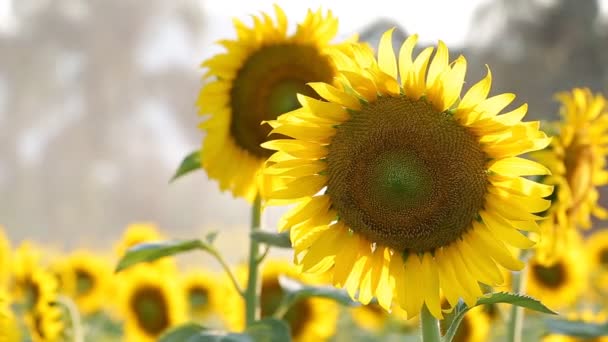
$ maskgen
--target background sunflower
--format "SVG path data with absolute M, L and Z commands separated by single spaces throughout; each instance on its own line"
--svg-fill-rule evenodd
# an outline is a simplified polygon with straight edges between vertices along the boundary
M 212 78 L 201 90 L 197 103 L 199 114 L 211 117 L 199 126 L 206 134 L 201 151 L 202 165 L 210 178 L 218 180 L 221 190 L 230 190 L 234 196 L 243 197 L 251 201 L 263 187 L 264 177 L 258 178 L 257 174 L 263 163 L 272 154 L 259 145 L 268 140 L 269 128 L 260 124 L 266 120 L 273 120 L 280 114 L 300 107 L 296 97 L 298 93 L 316 97 L 315 93 L 306 83 L 316 81 L 332 82 L 336 70 L 328 55 L 333 46 L 328 43 L 337 35 L 338 21 L 329 11 L 325 16 L 320 10 L 315 12 L 309 11 L 303 22 L 298 25 L 295 33 L 288 35 L 287 19 L 282 9 L 275 4 L 275 23 L 265 12 L 260 16 L 253 16 L 254 26 L 249 28 L 239 20 L 233 19 L 238 39 L 219 41 L 226 51 L 207 60 L 201 64 L 209 70 L 204 74 L 205 79 Z
M 187 316 L 187 304 L 183 293 L 180 289 L 175 276 L 168 276 L 152 266 L 146 265 L 129 271 L 120 279 L 118 300 L 121 314 L 125 321 L 125 338 L 129 341 L 155 341 L 169 328 L 184 321 Z
M 295 303 L 285 314 L 283 318 L 289 325 L 293 341 L 325 341 L 334 335 L 338 317 L 338 304 L 330 299 L 310 297 Z M 302 282 L 312 284 L 320 284 L 321 278 L 303 275 L 296 270 L 289 262 L 278 260 L 269 260 L 262 265 L 261 278 L 261 294 L 260 301 L 261 317 L 271 317 L 279 306 L 284 293 L 279 284 L 279 277 L 284 276 Z M 228 302 L 224 304 L 226 308 L 224 312 L 229 329 L 239 331 L 245 329 L 244 314 L 245 307 L 242 298 L 230 287 L 225 297 Z M 244 284 L 245 277 L 244 268 L 240 270 L 240 276 Z
M 218 280 L 220 277 L 214 273 L 200 269 L 196 270 L 192 270 L 183 275 L 181 282 L 181 287 L 185 294 L 189 309 L 190 316 L 196 320 L 207 320 L 213 315 L 219 312 L 222 305 L 221 293 L 222 294 L 221 284 Z

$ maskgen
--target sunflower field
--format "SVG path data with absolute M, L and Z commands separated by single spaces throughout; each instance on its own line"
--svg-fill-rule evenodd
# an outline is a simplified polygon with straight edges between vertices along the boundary
M 192 92 L 192 116 L 197 112 L 199 145 L 181 158 L 167 188 L 201 173 L 233 201 L 243 202 L 225 217 L 249 217 L 248 231 L 207 230 L 189 238 L 159 223 L 135 220 L 120 227 L 121 235 L 90 233 L 91 240 L 109 238 L 112 248 L 60 247 L 39 237 L 12 239 L 19 228 L 0 220 L 0 342 L 183 342 L 394 341 L 459 342 L 608 341 L 608 223 L 601 190 L 608 184 L 608 101 L 602 93 L 578 82 L 554 91 L 555 119 L 527 120 L 528 106 L 513 93 L 492 90 L 500 81 L 489 66 L 440 40 L 429 45 L 417 34 L 403 34 L 396 25 L 383 25 L 376 40 L 364 33 L 342 34 L 337 15 L 327 8 L 312 8 L 293 18 L 277 3 L 271 10 L 232 20 L 232 32 L 215 36 L 214 54 L 202 60 L 199 85 Z M 157 196 L 152 189 L 138 199 L 154 202 Z M 128 195 L 138 184 L 129 184 L 120 194 Z M 113 173 L 101 166 L 103 173 L 110 183 Z M 161 120 L 168 133 L 171 126 Z

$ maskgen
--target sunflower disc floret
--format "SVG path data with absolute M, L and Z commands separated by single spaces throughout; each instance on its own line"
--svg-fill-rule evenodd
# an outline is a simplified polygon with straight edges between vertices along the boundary
M 499 113 L 515 99 L 513 93 L 489 97 L 491 72 L 460 97 L 466 71 L 466 60 L 462 55 L 450 64 L 446 45 L 440 41 L 432 58 L 434 47 L 425 48 L 414 60 L 412 55 L 418 36 L 411 36 L 403 44 L 396 60 L 391 41 L 392 31 L 387 31 L 381 39 L 377 60 L 370 49 L 357 44 L 332 53 L 332 59 L 339 71 L 333 85 L 321 82 L 308 83 L 322 99 L 298 95 L 302 107 L 270 121 L 271 133 L 290 137 L 266 142 L 261 146 L 276 151 L 267 162 L 265 172 L 280 184 L 269 194 L 269 203 L 297 203 L 281 220 L 279 230 L 289 230 L 297 262 L 303 271 L 317 273 L 330 272 L 335 286 L 347 288 L 348 293 L 366 305 L 374 297 L 388 311 L 394 301 L 412 317 L 419 313 L 424 303 L 436 317 L 441 317 L 440 290 L 453 307 L 461 297 L 471 306 L 482 293 L 478 283 L 496 285 L 504 282 L 499 266 L 515 271 L 524 265 L 511 254 L 510 247 L 529 248 L 535 244 L 519 230 L 539 232 L 537 213 L 547 210 L 553 187 L 531 181 L 524 176 L 549 174 L 547 167 L 517 156 L 546 147 L 551 141 L 539 128 L 539 122 L 520 122 L 528 109 L 525 104 L 507 113 Z

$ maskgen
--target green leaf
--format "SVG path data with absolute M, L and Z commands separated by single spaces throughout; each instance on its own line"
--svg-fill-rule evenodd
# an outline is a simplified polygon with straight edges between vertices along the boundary
M 206 330 L 206 328 L 198 324 L 194 323 L 188 323 L 176 327 L 171 329 L 165 333 L 160 337 L 159 342 L 178 342 L 187 341 L 192 338 L 198 335 L 202 332 Z
M 549 332 L 563 335 L 567 335 L 581 338 L 590 339 L 602 336 L 608 336 L 608 323 L 601 324 L 584 322 L 585 321 L 572 321 L 560 319 L 549 319 L 544 322 Z
M 173 176 L 170 181 L 171 182 L 184 175 L 201 168 L 201 154 L 200 150 L 195 150 L 186 156 L 182 161 L 180 165 Z
M 311 297 L 322 297 L 331 299 L 343 305 L 350 306 L 356 306 L 361 305 L 357 302 L 353 301 L 345 290 L 336 288 L 331 286 L 315 286 L 304 284 L 289 277 L 281 276 L 279 278 L 279 283 L 281 287 L 285 292 L 285 296 L 284 301 L 292 305 L 299 300 Z
M 551 310 L 544 305 L 539 301 L 531 297 L 519 294 L 508 293 L 504 292 L 497 293 L 488 294 L 478 300 L 475 306 L 487 304 L 507 303 L 510 304 L 526 308 L 531 310 L 549 314 L 557 315 L 557 313 Z
M 209 232 L 205 237 L 205 240 L 208 244 L 212 245 L 215 241 L 217 237 L 218 233 L 218 231 L 211 231 L 213 232 Z
M 289 235 L 289 232 L 279 233 L 275 233 L 264 231 L 259 230 L 251 232 L 251 238 L 259 242 L 261 242 L 271 246 L 283 248 L 292 248 L 291 243 Z
M 138 263 L 152 261 L 166 256 L 170 256 L 192 250 L 197 249 L 207 250 L 210 245 L 200 240 L 196 239 L 194 240 L 177 240 L 139 244 L 127 250 L 125 254 L 119 262 L 115 272 L 118 272 Z
M 291 341 L 290 327 L 284 321 L 272 318 L 266 318 L 255 322 L 245 330 L 246 335 L 250 336 L 254 342 L 286 342 Z
M 242 333 L 232 333 L 214 330 L 207 330 L 202 326 L 192 323 L 186 324 L 173 329 L 166 333 L 160 338 L 159 342 L 287 342 L 291 341 L 290 332 L 289 328 L 284 321 L 268 318 L 255 322 Z
M 526 308 L 532 310 L 550 314 L 557 314 L 549 309 L 539 301 L 530 297 L 522 295 L 503 292 L 491 293 L 479 298 L 474 306 L 502 303 L 506 303 Z M 451 342 L 456 334 L 457 330 L 465 315 L 471 308 L 462 302 L 459 302 L 452 314 L 453 318 L 443 339 L 444 342 Z

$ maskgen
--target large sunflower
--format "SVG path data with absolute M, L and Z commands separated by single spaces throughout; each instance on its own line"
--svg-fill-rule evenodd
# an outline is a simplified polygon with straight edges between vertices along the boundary
M 299 301 L 287 311 L 283 318 L 290 327 L 293 340 L 296 342 L 301 341 L 325 341 L 334 335 L 338 316 L 338 306 L 333 300 L 315 297 L 310 297 Z M 279 283 L 279 276 L 285 276 L 306 283 L 317 283 L 320 279 L 300 274 L 292 265 L 285 261 L 272 260 L 262 265 L 260 306 L 262 318 L 271 317 L 279 305 L 284 294 Z M 245 305 L 241 297 L 234 291 L 230 291 L 227 297 L 228 302 L 225 306 L 226 321 L 231 330 L 242 331 L 245 327 L 244 315 Z M 245 278 L 246 272 L 240 269 L 239 274 L 243 282 Z
M 320 10 L 316 12 L 309 11 L 305 19 L 291 36 L 287 34 L 287 20 L 281 8 L 275 5 L 276 23 L 264 12 L 261 17 L 253 16 L 254 25 L 250 28 L 235 18 L 234 23 L 237 33 L 237 39 L 220 41 L 226 52 L 215 56 L 201 64 L 208 69 L 205 78 L 214 77 L 201 90 L 197 103 L 201 115 L 210 115 L 209 119 L 199 126 L 207 133 L 201 152 L 202 165 L 210 178 L 217 179 L 222 190 L 230 190 L 234 196 L 243 197 L 251 201 L 261 189 L 257 173 L 271 153 L 260 147 L 261 143 L 268 140 L 269 128 L 261 125 L 262 121 L 275 119 L 280 114 L 300 107 L 295 94 L 300 93 L 315 97 L 315 93 L 306 83 L 316 81 L 331 82 L 336 72 L 335 68 L 328 55 L 329 50 L 333 47 L 330 43 L 337 33 L 338 21 L 329 11 L 325 16 Z
M 599 193 L 597 187 L 608 184 L 608 173 L 605 169 L 608 143 L 608 109 L 606 105 L 606 99 L 600 94 L 593 95 L 589 89 L 576 88 L 571 91 L 558 93 L 555 97 L 562 103 L 561 112 L 564 121 L 559 125 L 559 133 L 552 142 L 549 148 L 544 151 L 534 153 L 535 159 L 547 166 L 553 173 L 542 182 L 557 185 L 555 210 L 557 211 L 557 225 L 569 227 L 578 226 L 584 228 L 591 228 L 591 215 L 604 219 L 608 217 L 608 212 L 598 205 Z
M 84 250 L 80 250 L 73 253 L 64 260 L 62 267 L 60 276 L 62 285 L 67 294 L 74 299 L 80 310 L 84 314 L 91 314 L 101 310 L 106 303 L 111 287 L 111 283 L 112 271 L 107 259 L 103 257 Z
M 200 270 L 190 272 L 183 276 L 181 285 L 189 305 L 189 312 L 192 317 L 198 319 L 206 319 L 213 314 L 218 313 L 222 304 L 221 299 L 221 288 L 218 276 L 210 272 L 198 269 Z
M 187 316 L 187 307 L 185 298 L 174 276 L 164 276 L 157 268 L 147 265 L 135 268 L 120 278 L 119 304 L 121 308 L 121 313 L 125 320 L 125 339 L 129 341 L 136 341 L 140 342 L 155 341 L 169 328 L 184 321 Z
M 503 278 L 497 264 L 513 270 L 521 269 L 524 265 L 512 255 L 504 243 L 525 249 L 534 245 L 519 230 L 538 230 L 536 213 L 546 210 L 551 202 L 542 198 L 551 194 L 553 187 L 536 183 L 520 176 L 546 174 L 548 170 L 540 164 L 520 158 L 516 155 L 545 147 L 551 141 L 539 128 L 538 122 L 520 123 L 526 111 L 526 104 L 503 115 L 496 115 L 515 98 L 511 93 L 487 98 L 491 82 L 491 73 L 470 88 L 459 102 L 467 62 L 462 56 L 449 64 L 447 47 L 440 41 L 435 56 L 431 61 L 432 47 L 426 48 L 414 61 L 411 56 L 418 36 L 410 36 L 403 45 L 396 62 L 391 42 L 391 30 L 382 36 L 377 61 L 369 50 L 353 44 L 349 53 L 354 59 L 337 51 L 333 56 L 339 70 L 340 86 L 335 87 L 325 83 L 309 83 L 325 101 L 299 95 L 302 108 L 281 116 L 271 123 L 273 132 L 294 138 L 267 142 L 262 146 L 278 151 L 270 159 L 266 173 L 273 175 L 288 185 L 271 193 L 268 202 L 299 203 L 281 221 L 279 230 L 289 229 L 298 264 L 307 272 L 331 272 L 335 286 L 343 287 L 365 305 L 376 295 L 380 305 L 388 310 L 394 299 L 410 316 L 417 316 L 424 302 L 434 316 L 441 317 L 439 294 L 441 289 L 453 307 L 461 296 L 471 306 L 482 293 L 478 282 L 494 285 L 502 282 Z
M 527 281 L 526 292 L 530 295 L 538 299 L 548 306 L 555 309 L 561 309 L 566 308 L 575 303 L 581 294 L 586 290 L 587 284 L 587 271 L 586 264 L 579 261 L 585 257 L 580 253 L 580 249 L 573 246 L 570 250 L 565 250 L 560 253 L 555 255 L 550 261 L 535 256 L 527 263 L 526 276 Z

